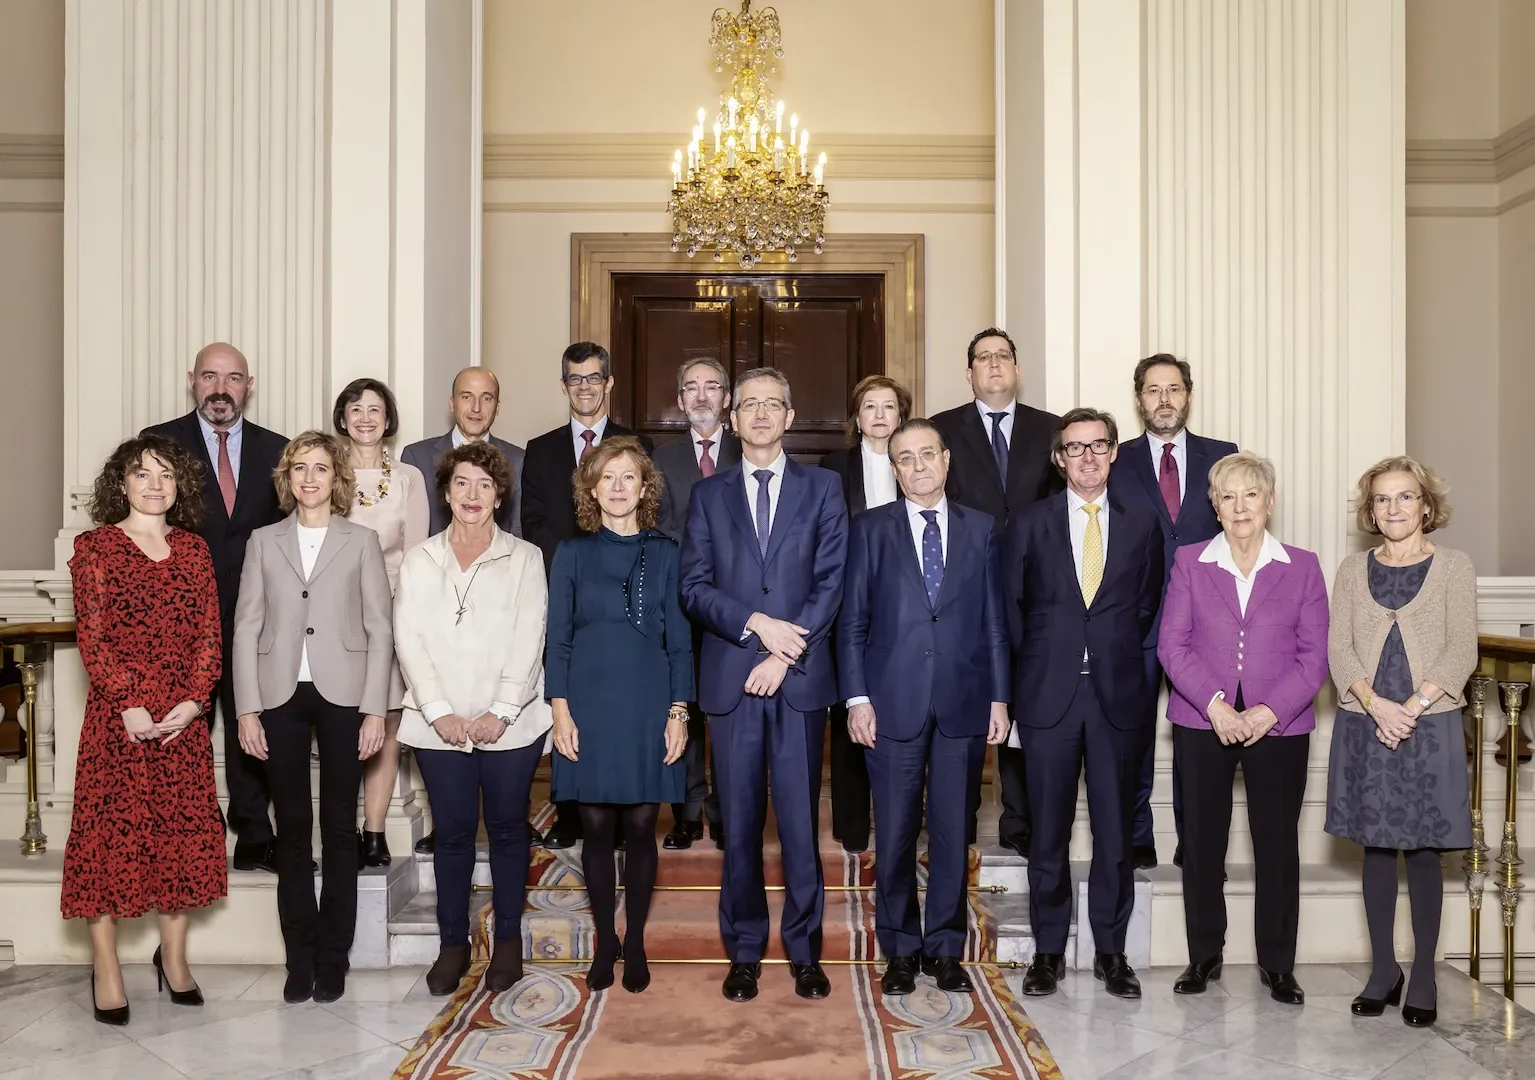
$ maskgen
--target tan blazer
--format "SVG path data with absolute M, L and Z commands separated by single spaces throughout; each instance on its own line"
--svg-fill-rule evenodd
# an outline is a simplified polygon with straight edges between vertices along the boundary
M 314 688 L 331 704 L 357 708 L 362 714 L 383 716 L 387 712 L 393 650 L 391 593 L 382 551 L 376 532 L 334 514 L 308 581 L 304 579 L 293 514 L 282 521 L 253 531 L 247 546 L 234 622 L 232 667 L 236 713 L 258 713 L 285 703 L 295 692 L 303 649 L 306 645 Z

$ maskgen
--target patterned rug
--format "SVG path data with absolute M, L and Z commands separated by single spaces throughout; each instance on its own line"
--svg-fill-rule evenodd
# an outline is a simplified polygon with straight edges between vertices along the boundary
M 723 964 L 652 964 L 652 984 L 644 994 L 588 993 L 583 976 L 593 940 L 585 893 L 574 889 L 532 889 L 523 923 L 525 954 L 541 960 L 511 992 L 493 996 L 481 984 L 493 927 L 488 906 L 475 920 L 475 967 L 394 1073 L 394 1080 L 710 1080 L 723 1076 L 744 1080 L 926 1080 L 933 1077 L 984 1077 L 993 1080 L 1059 1080 L 1060 1072 L 1043 1040 L 995 967 L 971 968 L 975 994 L 944 994 L 924 977 L 913 995 L 887 999 L 877 989 L 883 964 L 827 964 L 833 994 L 819 1003 L 797 998 L 784 965 L 765 965 L 757 1001 L 730 1006 L 718 994 Z M 716 916 L 717 893 L 702 891 L 657 891 L 646 933 L 650 955 L 698 960 L 723 958 Z M 879 959 L 873 928 L 873 893 L 828 888 L 824 925 L 823 956 L 854 960 Z M 663 852 L 658 884 L 718 884 L 720 855 L 707 843 L 689 852 Z M 822 845 L 828 886 L 872 885 L 874 855 L 849 856 L 827 835 Z M 580 885 L 578 854 L 537 850 L 530 870 L 530 885 Z M 995 956 L 995 923 L 971 894 L 966 960 L 987 961 Z M 773 884 L 777 844 L 768 844 L 765 858 Z M 971 883 L 979 876 L 979 855 L 972 850 Z M 770 893 L 775 927 L 781 902 Z M 783 955 L 776 939 L 768 956 Z

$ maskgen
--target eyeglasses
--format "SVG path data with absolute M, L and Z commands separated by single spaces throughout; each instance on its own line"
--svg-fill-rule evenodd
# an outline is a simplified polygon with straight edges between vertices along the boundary
M 1148 400 L 1156 400 L 1165 399 L 1171 401 L 1179 401 L 1186 397 L 1188 392 L 1184 386 L 1173 386 L 1171 387 L 1146 387 L 1140 393 L 1141 397 Z
M 784 400 L 776 398 L 769 398 L 765 399 L 751 399 L 737 404 L 737 412 L 748 414 L 765 413 L 771 415 L 775 415 L 786 411 L 787 405 Z
M 1011 362 L 1015 359 L 1010 351 L 1002 350 L 997 350 L 986 353 L 978 353 L 973 357 L 972 364 L 976 363 L 999 366 L 1007 362 Z
M 1371 500 L 1374 507 L 1377 511 L 1388 511 L 1393 503 L 1405 510 L 1410 510 L 1422 497 L 1419 493 L 1408 491 L 1398 493 L 1395 497 L 1383 494 L 1373 495 Z
M 562 380 L 565 385 L 573 388 L 582 385 L 598 386 L 604 384 L 609 377 L 599 372 L 595 372 L 584 375 L 574 373 L 563 376 Z
M 710 381 L 705 383 L 689 382 L 682 387 L 683 394 L 710 394 L 719 393 L 724 390 L 723 384 L 717 381 Z
M 915 453 L 909 451 L 902 453 L 893 459 L 896 467 L 903 470 L 908 470 L 914 468 L 916 463 L 919 459 L 926 466 L 930 467 L 936 463 L 940 456 L 940 451 L 929 447 Z
M 1113 445 L 1108 439 L 1097 439 L 1087 443 L 1079 442 L 1066 442 L 1062 448 L 1066 455 L 1073 458 L 1081 457 L 1090 448 L 1095 456 L 1103 456 L 1108 454 Z

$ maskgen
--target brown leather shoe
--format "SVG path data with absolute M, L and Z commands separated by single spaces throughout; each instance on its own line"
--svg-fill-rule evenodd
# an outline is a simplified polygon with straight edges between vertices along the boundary
M 523 968 L 522 943 L 520 937 L 516 939 L 496 942 L 492 959 L 486 973 L 486 986 L 493 993 L 506 992 L 522 979 L 524 973 Z
M 468 971 L 470 964 L 470 946 L 442 946 L 438 957 L 425 976 L 426 984 L 430 994 L 434 996 L 447 996 L 455 991 Z

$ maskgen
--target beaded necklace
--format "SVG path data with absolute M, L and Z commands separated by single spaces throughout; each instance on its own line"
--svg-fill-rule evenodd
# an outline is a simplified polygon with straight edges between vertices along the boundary
M 356 501 L 359 506 L 370 507 L 381 503 L 388 495 L 392 473 L 392 461 L 387 449 L 382 451 L 383 466 L 382 473 L 376 488 L 376 495 L 367 495 L 359 488 L 356 494 Z

